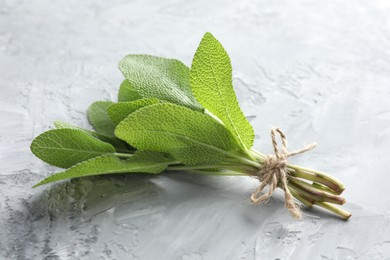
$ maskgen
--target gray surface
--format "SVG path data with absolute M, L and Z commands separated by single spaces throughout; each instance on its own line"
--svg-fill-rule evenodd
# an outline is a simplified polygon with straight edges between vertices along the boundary
M 390 259 L 390 209 L 388 157 L 390 150 L 390 4 L 385 1 L 211 1 L 207 0 L 193 1 L 18 1 L 0 0 L 0 258 L 5 259 L 323 259 Z M 258 183 L 253 179 L 237 177 L 204 177 L 178 174 L 170 176 L 84 179 L 31 189 L 31 185 L 58 170 L 41 162 L 28 151 L 32 138 L 50 127 L 53 120 L 61 120 L 87 127 L 85 111 L 93 100 L 114 100 L 122 77 L 117 68 L 117 61 L 127 53 L 144 53 L 178 58 L 189 64 L 198 43 L 205 31 L 211 31 L 225 46 L 232 59 L 234 70 L 234 81 L 242 107 L 251 120 L 257 134 L 254 147 L 264 152 L 271 152 L 269 128 L 277 125 L 284 129 L 293 148 L 315 141 L 319 144 L 317 149 L 291 161 L 332 173 L 345 182 L 347 203 L 344 207 L 354 214 L 347 223 L 317 210 L 306 211 L 303 221 L 294 221 L 283 207 L 282 193 L 278 192 L 267 206 L 252 206 L 247 199 Z

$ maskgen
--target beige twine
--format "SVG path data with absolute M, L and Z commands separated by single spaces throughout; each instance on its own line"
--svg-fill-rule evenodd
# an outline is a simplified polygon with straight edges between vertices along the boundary
M 295 155 L 300 154 L 315 148 L 316 144 L 314 143 L 309 145 L 302 149 L 292 152 L 288 152 L 286 137 L 280 128 L 271 128 L 271 134 L 272 142 L 275 155 L 266 155 L 263 166 L 256 177 L 261 183 L 255 192 L 251 196 L 251 201 L 256 204 L 260 204 L 268 201 L 271 196 L 278 185 L 280 183 L 285 195 L 285 206 L 296 220 L 301 218 L 301 212 L 299 206 L 294 202 L 293 197 L 287 185 L 287 177 L 288 173 L 287 168 L 287 158 Z M 281 151 L 279 151 L 278 145 L 275 134 L 278 133 L 281 139 L 282 143 Z M 268 185 L 269 187 L 268 192 L 260 196 L 261 191 Z

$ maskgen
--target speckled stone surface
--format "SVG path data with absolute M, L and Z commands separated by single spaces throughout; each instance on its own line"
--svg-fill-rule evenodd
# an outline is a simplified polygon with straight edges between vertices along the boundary
M 390 112 L 390 5 L 388 1 L 316 1 L 312 0 L 242 1 L 181 1 L 177 0 L 157 1 L 47 1 L 0 0 L 0 259 L 246 259 L 390 259 L 390 198 L 389 194 Z M 249 204 L 249 197 L 257 185 L 254 179 L 242 177 L 212 177 L 180 174 L 154 177 L 139 175 L 105 178 L 87 178 L 30 189 L 41 179 L 58 170 L 41 162 L 30 153 L 29 144 L 34 137 L 51 126 L 53 120 L 63 120 L 88 128 L 85 111 L 94 100 L 114 100 L 122 78 L 116 63 L 127 53 L 144 53 L 181 59 L 189 65 L 202 35 L 209 30 L 222 42 L 232 59 L 234 82 L 242 107 L 256 131 L 255 149 L 268 153 L 272 151 L 268 133 L 272 126 L 280 126 L 286 132 L 292 149 L 316 141 L 319 145 L 314 151 L 292 159 L 294 163 L 324 170 L 336 176 L 346 184 L 346 208 L 354 214 L 347 223 L 319 210 L 305 210 L 303 221 L 294 221 L 283 207 L 283 193 L 277 192 L 268 204 L 260 207 Z

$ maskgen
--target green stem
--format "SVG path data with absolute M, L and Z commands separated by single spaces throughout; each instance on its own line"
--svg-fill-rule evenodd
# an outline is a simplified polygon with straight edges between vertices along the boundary
M 262 168 L 261 167 L 261 164 L 255 161 L 251 160 L 248 159 L 238 155 L 232 154 L 230 152 L 229 156 L 238 160 L 236 161 L 242 164 L 254 167 L 258 169 Z
M 255 158 L 259 159 L 263 159 L 265 157 L 264 154 L 261 153 L 253 149 L 250 150 L 250 151 Z
M 345 203 L 345 199 L 334 194 L 340 195 L 344 190 L 344 185 L 337 179 L 323 172 L 294 165 L 288 164 L 289 180 L 288 187 L 294 197 L 305 205 L 309 207 L 316 205 L 335 213 L 345 219 L 348 219 L 351 215 L 351 213 L 338 208 L 330 203 L 342 204 Z M 253 149 L 250 151 L 261 165 L 264 161 L 265 155 Z M 314 182 L 311 185 L 308 183 L 299 179 L 307 180 Z
M 298 166 L 296 165 L 288 164 L 288 167 L 293 169 L 297 171 L 298 174 L 303 174 L 306 176 L 310 175 L 320 178 L 316 180 L 322 180 L 327 183 L 324 183 L 319 181 L 315 181 L 321 183 L 329 187 L 329 183 L 333 184 L 331 188 L 340 194 L 345 190 L 343 183 L 334 177 L 327 174 L 323 172 L 303 167 Z
M 344 190 L 344 186 L 341 181 L 340 181 L 334 177 L 327 174 L 323 172 L 307 168 L 306 168 L 291 164 L 288 164 L 289 172 L 289 173 L 295 177 L 296 177 L 309 180 L 323 184 L 334 190 L 337 194 L 341 194 Z M 255 155 L 259 162 L 263 162 L 264 160 L 265 155 L 253 149 L 251 151 L 253 155 Z
M 245 173 L 230 170 L 216 171 L 211 171 L 193 170 L 188 170 L 188 172 L 199 174 L 221 176 L 247 176 L 247 174 L 243 174 Z
M 315 189 L 320 190 L 321 190 L 328 193 L 335 195 L 339 195 L 341 194 L 337 192 L 327 186 L 324 185 L 316 182 L 314 182 L 311 184 Z
M 166 169 L 169 170 L 174 170 L 172 171 L 179 170 L 189 170 L 206 169 L 220 169 L 226 166 L 227 165 L 220 164 L 222 165 L 208 165 L 190 166 L 170 166 Z
M 313 202 L 307 199 L 303 196 L 300 195 L 294 188 L 290 187 L 289 188 L 289 189 L 292 195 L 301 202 L 308 207 L 312 207 L 313 206 Z
M 298 193 L 294 188 L 290 187 L 289 188 L 293 196 L 305 205 L 309 207 L 311 207 L 314 205 L 316 205 L 323 208 L 328 210 L 338 215 L 344 219 L 347 220 L 352 214 L 337 207 L 329 203 L 325 202 L 320 202 L 310 199 L 303 195 Z
M 301 193 L 307 197 L 314 199 L 316 201 L 324 202 L 329 202 L 337 204 L 342 205 L 345 203 L 345 199 L 341 197 L 330 194 L 327 193 L 319 190 L 314 189 L 314 187 L 305 182 L 300 180 L 293 177 L 289 177 L 288 186 L 290 186 L 300 193 Z
M 129 158 L 133 156 L 135 154 L 121 153 L 114 153 L 112 154 L 118 157 L 128 157 Z
M 208 165 L 188 166 L 181 166 L 183 165 L 175 166 L 170 166 L 166 169 L 176 171 L 181 170 L 188 171 L 195 170 L 205 170 L 207 171 L 208 169 L 223 170 L 233 171 L 240 172 L 240 175 L 253 175 L 254 171 L 252 167 L 243 165 L 233 164 L 210 164 L 212 165 Z
M 314 202 L 314 204 L 326 209 L 340 216 L 346 220 L 350 218 L 352 215 L 352 214 L 337 207 L 336 207 L 329 203 L 325 202 Z
M 245 155 L 249 157 L 248 158 L 252 161 L 255 161 L 256 160 L 256 156 L 254 156 L 251 152 L 251 150 L 247 150 L 245 147 L 244 151 Z

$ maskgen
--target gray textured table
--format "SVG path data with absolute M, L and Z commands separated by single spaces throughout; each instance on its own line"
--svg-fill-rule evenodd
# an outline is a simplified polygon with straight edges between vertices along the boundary
M 385 1 L 211 1 L 207 0 L 193 1 L 14 1 L 0 0 L 0 259 L 309 259 L 390 259 L 390 208 L 388 158 L 390 147 L 390 3 Z M 257 184 L 254 179 L 239 177 L 213 177 L 179 174 L 149 178 L 141 175 L 113 178 L 87 178 L 31 189 L 33 184 L 57 170 L 41 162 L 30 153 L 29 144 L 34 137 L 51 126 L 52 120 L 61 120 L 87 127 L 85 112 L 90 103 L 96 100 L 115 100 L 118 86 L 122 79 L 116 63 L 127 53 L 145 53 L 181 59 L 189 65 L 197 45 L 205 31 L 211 31 L 224 45 L 231 57 L 234 69 L 234 83 L 243 109 L 256 130 L 255 148 L 270 153 L 269 127 L 279 126 L 285 130 L 292 149 L 317 140 L 319 146 L 314 151 L 292 159 L 294 163 L 324 170 L 340 178 L 346 184 L 347 209 L 354 214 L 347 223 L 319 210 L 306 210 L 303 221 L 294 221 L 283 207 L 283 196 L 279 191 L 268 204 L 260 207 L 249 204 L 249 196 Z

